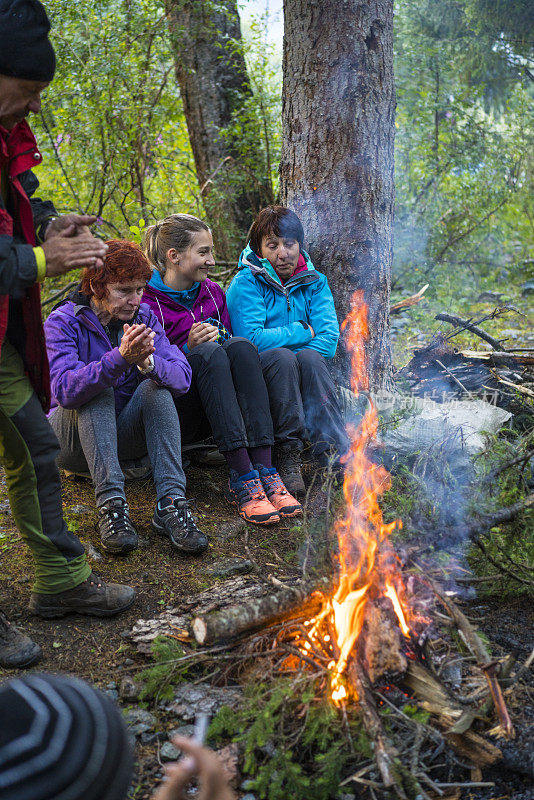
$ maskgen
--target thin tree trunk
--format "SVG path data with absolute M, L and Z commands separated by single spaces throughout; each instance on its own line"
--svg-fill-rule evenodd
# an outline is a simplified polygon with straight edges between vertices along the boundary
M 295 210 L 302 219 L 311 256 L 317 268 L 326 274 L 333 292 L 340 321 L 347 315 L 353 290 L 363 287 L 369 308 L 370 337 L 368 349 L 368 365 L 371 389 L 389 388 L 392 378 L 389 326 L 389 312 L 394 204 L 394 128 L 395 94 L 393 74 L 393 0 L 371 0 L 365 3 L 354 0 L 284 0 L 285 37 L 284 41 L 283 142 L 280 172 L 282 202 Z
M 177 80 L 179 84 L 200 190 L 208 217 L 215 231 L 218 252 L 227 257 L 235 257 L 235 252 L 226 252 L 232 245 L 228 231 L 244 234 L 251 222 L 251 212 L 257 210 L 260 202 L 254 181 L 250 179 L 248 188 L 232 186 L 229 177 L 232 171 L 237 172 L 239 165 L 234 162 L 238 154 L 221 131 L 229 126 L 235 113 L 251 92 L 246 66 L 240 47 L 241 33 L 236 0 L 224 0 L 216 3 L 211 0 L 165 0 Z

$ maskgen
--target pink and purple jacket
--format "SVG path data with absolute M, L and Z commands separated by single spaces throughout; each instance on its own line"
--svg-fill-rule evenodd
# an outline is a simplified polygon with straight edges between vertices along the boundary
M 218 320 L 231 332 L 231 325 L 224 291 L 218 284 L 208 278 L 201 283 L 199 293 L 191 308 L 186 307 L 170 297 L 165 293 L 148 284 L 143 295 L 143 303 L 150 307 L 163 327 L 170 342 L 183 350 L 187 342 L 191 327 L 194 322 L 202 322 L 210 318 Z

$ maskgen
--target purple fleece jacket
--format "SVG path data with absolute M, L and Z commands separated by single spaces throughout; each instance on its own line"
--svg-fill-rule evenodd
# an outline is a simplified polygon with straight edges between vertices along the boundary
M 164 328 L 169 341 L 182 349 L 187 342 L 190 330 L 193 322 L 200 322 L 213 318 L 220 321 L 231 334 L 231 324 L 226 302 L 226 297 L 222 288 L 208 278 L 201 283 L 199 293 L 191 309 L 186 307 L 172 299 L 165 293 L 154 288 L 149 284 L 146 288 L 143 295 L 143 302 L 150 306 Z
M 131 366 L 121 355 L 118 347 L 113 347 L 96 315 L 89 306 L 67 301 L 53 311 L 45 322 L 46 345 L 49 356 L 52 399 L 51 408 L 58 406 L 71 409 L 79 408 L 110 386 L 114 389 L 117 415 L 124 408 L 141 380 L 149 378 L 178 397 L 190 388 L 192 370 L 186 358 L 180 350 L 169 342 L 157 318 L 146 304 L 141 303 L 135 322 L 147 324 L 155 333 L 154 371 L 145 376 L 135 366 Z

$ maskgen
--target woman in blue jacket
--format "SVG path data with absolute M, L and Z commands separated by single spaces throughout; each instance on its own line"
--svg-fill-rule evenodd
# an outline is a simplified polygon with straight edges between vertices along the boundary
M 314 455 L 324 467 L 332 457 L 336 460 L 348 449 L 348 443 L 334 384 L 327 363 L 335 354 L 340 332 L 333 299 L 326 277 L 317 271 L 303 248 L 304 232 L 301 221 L 294 212 L 284 206 L 268 206 L 261 211 L 249 231 L 249 243 L 239 258 L 239 270 L 227 291 L 227 303 L 234 335 L 247 338 L 257 345 L 268 388 L 277 385 L 277 393 L 270 391 L 271 411 L 278 439 L 285 442 L 275 448 L 275 463 L 289 492 L 301 494 L 304 488 L 300 468 L 300 455 L 303 437 L 311 441 Z

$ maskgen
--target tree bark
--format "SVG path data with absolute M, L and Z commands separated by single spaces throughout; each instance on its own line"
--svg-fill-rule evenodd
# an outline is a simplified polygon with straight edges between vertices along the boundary
M 229 126 L 234 115 L 251 92 L 245 61 L 240 48 L 241 32 L 236 0 L 224 0 L 216 3 L 211 0 L 166 0 L 166 9 L 177 79 L 180 89 L 201 194 L 208 218 L 215 232 L 218 252 L 235 259 L 235 251 L 230 253 L 232 233 L 244 234 L 251 223 L 251 212 L 258 209 L 260 201 L 258 189 L 253 179 L 248 181 L 250 191 L 242 181 L 237 191 L 231 180 L 231 172 L 237 173 L 235 160 L 238 154 L 221 131 Z
M 298 583 L 293 586 L 281 589 L 272 594 L 248 599 L 247 601 L 218 610 L 211 611 L 201 616 L 196 616 L 192 623 L 193 634 L 198 644 L 204 646 L 230 640 L 245 632 L 266 627 L 308 612 L 312 615 L 319 610 L 320 601 L 318 596 L 312 596 L 316 587 L 306 583 Z
M 308 246 L 316 267 L 326 274 L 333 292 L 340 321 L 347 315 L 353 290 L 363 287 L 369 308 L 370 337 L 367 352 L 370 383 L 373 390 L 391 387 L 392 377 L 389 314 L 394 204 L 394 128 L 395 94 L 393 72 L 393 0 L 337 0 L 284 0 L 285 33 L 284 38 L 283 138 L 280 172 L 282 202 L 295 210 L 303 221 Z

